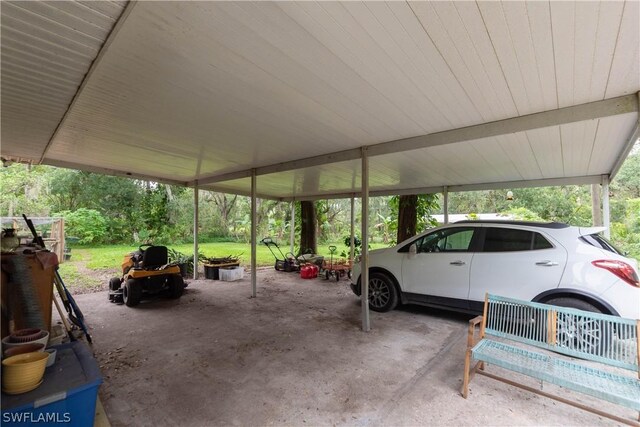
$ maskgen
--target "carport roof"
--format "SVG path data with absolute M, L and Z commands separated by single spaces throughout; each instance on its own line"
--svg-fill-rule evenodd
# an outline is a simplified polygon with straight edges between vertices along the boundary
M 364 150 L 370 158 L 370 194 L 402 194 L 494 188 L 599 182 L 603 175 L 614 176 L 638 135 L 640 2 L 531 2 L 280 2 L 76 2 L 2 2 L 2 157 L 12 159 L 142 178 L 248 195 L 252 170 L 257 171 L 257 195 L 280 200 L 347 196 L 360 191 L 360 158 Z

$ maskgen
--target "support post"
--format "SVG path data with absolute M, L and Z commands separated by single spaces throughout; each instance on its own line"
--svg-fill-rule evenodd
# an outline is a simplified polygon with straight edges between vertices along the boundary
M 349 258 L 351 263 L 353 263 L 354 259 L 355 245 L 354 241 L 355 223 L 355 197 L 353 194 L 351 198 L 350 223 L 350 238 L 351 236 L 350 245 L 350 253 Z
M 293 255 L 294 251 L 295 241 L 295 200 L 291 200 L 291 211 L 290 232 L 290 251 Z
M 443 202 L 444 220 L 444 224 L 448 224 L 449 222 L 448 207 L 448 187 L 444 185 L 443 190 Z
M 257 277 L 256 273 L 257 265 L 257 242 L 256 244 L 257 236 L 257 216 L 256 181 L 256 173 L 255 169 L 252 169 L 251 174 L 251 275 L 252 297 L 254 299 L 257 295 Z
M 362 330 L 367 333 L 370 329 L 369 298 L 369 289 L 368 285 L 369 281 L 368 241 L 368 213 L 369 191 L 369 165 L 366 147 L 362 147 L 362 159 L 361 176 L 362 182 L 361 186 L 362 190 L 361 205 L 362 214 L 361 223 L 362 246 L 361 253 L 361 297 L 362 319 Z
M 194 246 L 193 250 L 194 254 L 193 261 L 193 279 L 196 280 L 198 279 L 198 250 L 199 252 L 198 243 L 198 235 L 199 213 L 199 188 L 197 182 L 194 187 L 194 205 L 193 232 Z
M 609 175 L 602 175 L 602 199 L 603 221 L 603 226 L 606 227 L 604 234 L 607 239 L 611 238 L 610 226 L 611 228 L 610 217 L 609 189 Z

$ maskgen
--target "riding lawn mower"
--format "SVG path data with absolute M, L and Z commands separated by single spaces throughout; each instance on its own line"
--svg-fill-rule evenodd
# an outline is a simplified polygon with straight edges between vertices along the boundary
M 168 252 L 166 246 L 141 245 L 138 250 L 125 256 L 122 265 L 122 278 L 112 278 L 109 282 L 109 301 L 116 303 L 123 303 L 130 307 L 138 305 L 142 299 L 163 293 L 172 298 L 179 298 L 183 293 L 185 286 L 178 264 L 168 264 Z

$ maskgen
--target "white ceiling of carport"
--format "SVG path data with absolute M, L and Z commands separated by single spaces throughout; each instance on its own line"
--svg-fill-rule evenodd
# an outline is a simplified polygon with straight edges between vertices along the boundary
M 127 1 L 94 2 L 14 2 L 4 1 L 0 3 L 1 19 L 1 83 L 2 155 L 39 162 L 49 141 L 65 113 L 86 73 L 126 5 Z
M 128 7 L 55 134 L 29 134 L 29 130 L 54 121 L 72 86 L 58 83 L 54 67 L 41 70 L 37 78 L 22 70 L 24 81 L 39 80 L 40 92 L 29 96 L 35 103 L 40 93 L 51 94 L 41 111 L 34 108 L 26 120 L 20 96 L 5 108 L 4 92 L 20 89 L 10 77 L 5 84 L 5 63 L 14 57 L 5 53 L 5 37 L 25 48 L 40 42 L 15 27 L 43 17 L 57 25 L 47 31 L 59 32 L 67 26 L 62 20 L 80 13 L 69 5 L 62 15 L 55 7 L 17 3 L 2 7 L 3 155 L 39 160 L 51 138 L 43 163 L 151 177 L 178 182 L 213 182 L 220 175 L 391 141 L 632 94 L 640 90 L 638 2 L 437 2 L 342 3 L 140 2 Z M 638 117 L 637 100 L 629 113 L 439 146 L 371 157 L 371 191 L 390 194 L 408 189 L 466 186 L 524 185 L 558 178 L 567 182 L 592 182 L 594 177 L 611 172 L 626 148 Z M 258 176 L 258 193 L 266 197 L 299 198 L 356 192 L 360 187 L 360 161 L 339 162 Z M 248 194 L 250 182 L 247 178 L 207 184 L 203 187 Z M 80 33 L 47 40 L 50 44 L 63 44 L 61 56 L 78 54 Z M 14 18 L 17 9 L 38 9 Z

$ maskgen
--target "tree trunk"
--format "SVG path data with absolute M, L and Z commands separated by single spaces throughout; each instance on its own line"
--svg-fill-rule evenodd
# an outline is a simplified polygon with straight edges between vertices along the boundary
M 301 201 L 301 228 L 300 251 L 302 253 L 310 249 L 313 253 L 317 253 L 316 230 L 316 216 L 315 205 L 313 201 Z
M 418 195 L 405 195 L 399 197 L 398 227 L 397 232 L 397 242 L 399 243 L 411 237 L 416 235 L 417 221 L 417 209 Z
M 226 194 L 222 193 L 212 193 L 212 199 L 214 203 L 218 207 L 220 214 L 222 229 L 226 231 L 229 227 L 229 219 L 231 211 L 235 205 L 237 199 L 237 195 L 234 195 L 231 199 L 227 199 Z
M 592 208 L 592 220 L 593 226 L 601 226 L 603 225 L 601 205 L 600 186 L 599 184 L 591 184 Z

